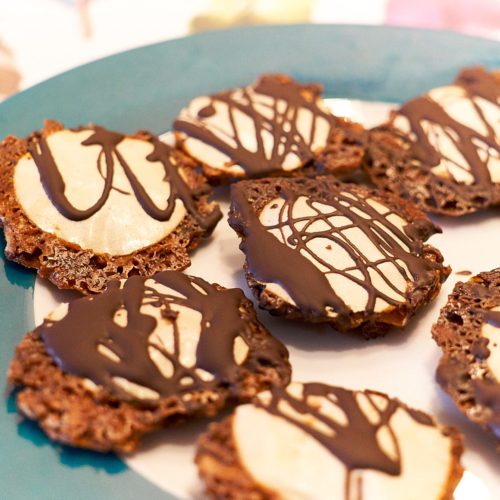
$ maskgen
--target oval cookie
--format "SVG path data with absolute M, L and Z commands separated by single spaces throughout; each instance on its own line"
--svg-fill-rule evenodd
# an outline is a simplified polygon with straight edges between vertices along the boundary
M 289 382 L 290 368 L 287 349 L 271 336 L 257 320 L 252 305 L 239 289 L 226 289 L 176 271 L 165 271 L 150 278 L 135 276 L 121 282 L 113 281 L 105 292 L 64 304 L 50 314 L 43 324 L 25 336 L 19 345 L 9 370 L 8 380 L 18 387 L 17 402 L 19 410 L 30 419 L 35 419 L 52 439 L 76 446 L 100 450 L 130 451 L 135 448 L 143 433 L 199 416 L 212 416 L 227 404 L 247 400 L 263 389 Z
M 49 279 L 60 288 L 73 288 L 85 293 L 101 292 L 110 279 L 121 279 L 133 274 L 150 275 L 165 269 L 185 269 L 190 263 L 187 250 L 195 247 L 201 237 L 210 234 L 221 215 L 218 205 L 207 201 L 211 191 L 202 176 L 195 171 L 191 161 L 147 132 L 141 132 L 128 136 L 93 125 L 68 130 L 56 122 L 47 121 L 44 129 L 25 139 L 8 136 L 0 145 L 0 215 L 7 243 L 5 251 L 7 258 L 37 270 L 41 276 Z

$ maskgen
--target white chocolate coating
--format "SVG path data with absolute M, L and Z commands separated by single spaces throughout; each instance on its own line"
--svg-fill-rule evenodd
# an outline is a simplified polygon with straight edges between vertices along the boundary
M 488 146 L 480 137 L 489 135 L 485 122 L 490 126 L 494 134 L 497 144 L 500 144 L 500 101 L 497 105 L 479 96 L 470 97 L 462 86 L 450 85 L 431 90 L 426 96 L 431 100 L 439 104 L 449 117 L 477 132 L 478 137 L 473 139 L 479 158 L 486 163 L 492 183 L 500 183 L 500 156 L 498 151 Z M 455 144 L 458 138 L 454 130 L 428 121 L 423 121 L 422 126 L 430 143 L 442 156 L 441 162 L 430 170 L 439 177 L 451 179 L 458 183 L 469 185 L 474 184 L 474 177 L 471 172 L 471 168 Z M 404 133 L 410 133 L 410 137 L 415 140 L 414 134 L 411 134 L 408 120 L 405 116 L 397 115 L 393 125 Z
M 365 311 L 368 301 L 368 291 L 354 279 L 363 279 L 363 275 L 356 268 L 355 262 L 344 246 L 356 249 L 370 262 L 381 262 L 369 268 L 369 277 L 374 287 L 396 301 L 403 303 L 407 286 L 412 277 L 405 263 L 398 260 L 398 264 L 405 270 L 406 280 L 393 263 L 384 261 L 386 257 L 360 228 L 352 226 L 351 219 L 331 206 L 323 203 L 314 202 L 309 206 L 307 197 L 301 195 L 295 202 L 292 209 L 293 222 L 287 219 L 288 211 L 282 209 L 284 202 L 282 198 L 273 199 L 262 210 L 259 215 L 260 222 L 282 243 L 292 248 L 295 246 L 287 239 L 292 233 L 290 225 L 309 236 L 326 231 L 330 228 L 339 228 L 350 226 L 340 231 L 341 241 L 336 242 L 330 238 L 319 236 L 310 239 L 307 244 L 308 252 L 302 252 L 303 256 L 312 262 L 320 271 L 324 272 L 333 290 L 353 312 Z M 268 283 L 266 289 L 292 305 L 295 305 L 291 297 L 278 283 Z M 397 215 L 392 213 L 386 217 L 395 227 L 402 231 L 407 222 Z M 384 226 L 376 226 L 398 243 L 405 252 L 410 250 L 399 237 Z M 368 203 L 381 214 L 389 213 L 389 209 L 377 201 L 369 198 Z M 381 298 L 377 298 L 373 312 L 382 312 L 391 306 Z M 370 217 L 355 206 L 356 214 L 366 218 Z M 327 217 L 328 223 L 323 219 L 312 221 L 319 213 Z M 346 277 L 334 270 L 344 271 L 353 278 Z M 336 313 L 328 310 L 328 316 L 334 317 Z M 388 283 L 392 284 L 398 291 L 390 287 Z
M 413 418 L 404 407 L 397 408 L 391 417 L 387 427 L 382 425 L 377 433 L 378 445 L 385 454 L 393 459 L 400 455 L 401 470 L 399 475 L 391 475 L 381 471 L 368 469 L 356 469 L 349 471 L 345 464 L 318 440 L 292 421 L 296 419 L 308 427 L 314 427 L 318 421 L 322 425 L 316 429 L 331 436 L 335 431 L 311 415 L 307 417 L 301 414 L 300 418 L 286 405 L 279 406 L 280 412 L 290 420 L 253 405 L 244 405 L 237 408 L 232 423 L 233 439 L 241 465 L 257 484 L 284 500 L 324 500 L 341 499 L 386 500 L 417 499 L 440 500 L 446 489 L 453 468 L 452 439 L 444 435 L 438 427 L 431 425 L 424 425 Z M 357 430 L 348 428 L 349 424 L 341 409 L 329 398 L 316 396 L 313 401 L 309 396 L 308 403 L 312 409 L 319 411 L 326 419 L 341 425 L 339 432 L 344 428 L 350 432 Z M 371 424 L 376 425 L 379 414 L 373 407 L 373 402 L 385 408 L 389 400 L 383 396 L 370 397 L 371 402 L 363 403 L 365 393 L 356 393 L 358 404 Z M 294 398 L 300 398 L 300 390 L 294 390 Z M 345 496 L 348 482 L 349 497 Z M 294 383 L 289 387 L 298 386 L 302 384 Z M 266 397 L 264 393 L 261 399 L 265 402 Z
M 308 146 L 311 152 L 320 152 L 327 144 L 331 127 L 329 121 L 322 116 L 313 114 L 311 110 L 302 106 L 297 107 L 284 99 L 276 99 L 268 95 L 257 92 L 255 87 L 249 86 L 242 89 L 235 89 L 229 93 L 230 105 L 224 101 L 202 96 L 194 99 L 180 112 L 179 119 L 209 131 L 231 148 L 241 148 L 250 153 L 256 153 L 260 144 L 266 158 L 270 161 L 274 150 L 280 158 L 275 170 L 290 171 L 301 167 L 304 163 L 294 150 L 284 154 L 285 148 L 283 143 L 275 144 L 275 138 L 273 134 L 273 126 L 281 126 L 286 133 L 295 127 L 299 136 Z M 179 131 L 186 153 L 212 168 L 237 176 L 245 173 L 244 167 L 240 165 L 229 155 L 205 141 Z M 214 107 L 214 113 L 209 116 L 200 116 L 198 112 L 210 104 Z M 330 113 L 320 99 L 315 99 L 315 105 L 325 113 Z M 243 110 L 248 104 L 257 115 L 257 119 Z M 274 125 L 260 127 L 257 121 L 263 118 Z
M 44 231 L 64 240 L 101 254 L 126 255 L 160 241 L 174 230 L 185 216 L 186 210 L 181 200 L 177 199 L 171 218 L 166 221 L 158 221 L 147 214 L 137 200 L 126 176 L 117 159 L 113 157 L 114 165 L 113 188 L 105 205 L 87 220 L 73 221 L 66 218 L 59 212 L 48 197 L 41 182 L 37 167 L 29 152 L 16 165 L 14 176 L 15 195 L 20 205 L 30 220 Z M 88 208 L 97 201 L 103 190 L 104 180 L 96 167 L 101 149 L 99 145 L 81 146 L 82 142 L 92 134 L 91 130 L 74 131 L 62 130 L 48 135 L 47 141 L 66 186 L 65 195 L 73 206 L 81 210 Z M 146 190 L 153 201 L 159 208 L 164 209 L 170 192 L 170 183 L 164 179 L 165 173 L 162 163 L 146 161 L 146 156 L 153 150 L 153 145 L 145 140 L 126 138 L 116 147 Z

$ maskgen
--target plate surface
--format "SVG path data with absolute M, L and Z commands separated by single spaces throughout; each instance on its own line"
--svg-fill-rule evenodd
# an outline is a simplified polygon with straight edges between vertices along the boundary
M 381 27 L 308 25 L 303 26 L 256 27 L 201 34 L 133 50 L 80 67 L 18 94 L 0 105 L 0 138 L 11 133 L 22 137 L 42 127 L 44 117 L 55 119 L 70 127 L 91 122 L 126 132 L 146 128 L 158 134 L 168 130 L 178 111 L 194 96 L 246 84 L 262 72 L 284 72 L 304 81 L 320 81 L 325 87 L 325 96 L 379 101 L 400 102 L 432 87 L 449 83 L 460 67 L 483 64 L 490 68 L 500 67 L 500 43 L 443 32 Z M 173 498 L 134 472 L 116 457 L 71 449 L 50 443 L 33 423 L 18 420 L 13 399 L 6 392 L 0 408 L 0 432 L 2 439 L 0 458 L 0 490 L 8 499 L 84 499 Z M 452 276 L 435 304 L 417 317 L 408 331 L 401 336 L 380 342 L 379 348 L 388 352 L 387 362 L 380 368 L 372 344 L 359 344 L 360 364 L 366 372 L 366 386 L 371 384 L 370 370 L 386 372 L 387 385 L 371 387 L 386 391 L 416 406 L 440 408 L 438 417 L 466 432 L 471 451 L 469 461 L 473 468 L 477 460 L 483 461 L 484 480 L 498 492 L 500 484 L 493 484 L 495 454 L 487 438 L 461 418 L 434 384 L 431 391 L 421 388 L 432 383 L 433 370 L 440 353 L 434 347 L 419 360 L 418 337 L 429 335 L 428 324 L 432 322 L 457 276 Z M 449 222 L 440 217 L 436 222 L 457 233 L 447 240 L 446 232 L 430 242 L 443 252 L 446 261 L 476 272 L 498 265 L 492 252 L 500 246 L 498 231 L 492 232 L 498 210 Z M 0 353 L 0 371 L 5 374 L 16 345 L 23 334 L 33 327 L 33 295 L 34 273 L 2 260 L 4 270 L 0 272 L 0 321 L 4 343 Z M 292 349 L 306 351 L 312 364 L 316 367 L 316 350 L 324 355 L 326 347 L 334 363 L 344 363 L 345 356 L 354 354 L 352 343 L 332 335 L 326 338 L 314 332 L 307 346 L 301 328 L 293 326 L 287 339 Z M 214 238 L 211 243 L 224 251 L 228 259 L 242 258 L 236 247 L 231 248 Z M 205 244 L 194 256 L 192 274 L 198 271 L 204 253 L 212 244 Z M 414 369 L 417 376 L 425 368 L 421 386 L 408 372 Z M 407 390 L 400 393 L 402 375 L 408 376 Z M 259 314 L 272 329 L 276 321 Z M 352 386 L 347 375 L 338 383 Z M 300 366 L 298 379 L 309 373 Z M 231 285 L 234 277 L 228 283 L 216 276 L 221 285 Z M 356 368 L 346 363 L 346 370 Z M 391 386 L 390 379 L 400 379 Z

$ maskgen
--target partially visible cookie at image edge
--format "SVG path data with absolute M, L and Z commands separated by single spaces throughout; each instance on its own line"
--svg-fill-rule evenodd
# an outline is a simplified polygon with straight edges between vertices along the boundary
M 449 296 L 447 303 L 441 310 L 439 318 L 432 328 L 433 337 L 444 352 L 435 375 L 441 386 L 452 398 L 456 406 L 472 421 L 480 425 L 497 438 L 497 446 L 500 451 L 500 267 L 491 271 L 480 273 L 466 282 L 458 282 Z
M 40 276 L 48 279 L 61 288 L 73 288 L 85 293 L 101 292 L 110 279 L 121 279 L 133 274 L 148 275 L 166 269 L 184 269 L 191 263 L 187 251 L 195 247 L 201 237 L 209 235 L 222 215 L 218 206 L 208 201 L 211 191 L 203 176 L 195 171 L 193 161 L 164 144 L 154 135 L 144 131 L 129 136 L 92 125 L 71 130 L 54 121 L 46 121 L 44 129 L 25 139 L 8 136 L 0 145 L 0 218 L 5 233 L 7 258 L 25 266 L 37 269 Z
M 173 123 L 178 145 L 189 155 L 202 164 L 203 170 L 212 183 L 227 182 L 232 179 L 319 172 L 344 174 L 359 167 L 364 151 L 361 140 L 363 129 L 361 125 L 333 116 L 321 99 L 322 87 L 318 84 L 301 84 L 286 75 L 269 74 L 261 76 L 254 84 L 247 86 L 193 99 Z
M 247 280 L 261 307 L 277 315 L 314 322 L 328 322 L 341 331 L 357 329 L 368 338 L 384 334 L 391 325 L 403 327 L 411 316 L 437 294 L 450 269 L 442 264 L 443 258 L 437 249 L 422 242 L 439 230 L 424 214 L 403 200 L 363 186 L 341 183 L 330 177 L 319 177 L 315 179 L 292 179 L 278 178 L 239 182 L 232 186 L 229 223 L 242 239 L 240 247 L 246 256 L 245 268 Z
M 212 416 L 227 405 L 248 400 L 262 390 L 289 383 L 291 371 L 287 349 L 257 321 L 252 304 L 239 289 L 226 289 L 177 271 L 164 271 L 150 278 L 135 276 L 123 282 L 112 281 L 105 292 L 76 300 L 53 311 L 40 326 L 26 335 L 18 346 L 8 373 L 8 381 L 17 387 L 16 395 L 18 411 L 37 422 L 51 439 L 74 446 L 103 451 L 132 451 L 137 445 L 143 433 L 202 416 Z
M 422 210 L 456 216 L 477 211 L 500 204 L 500 72 L 488 72 L 483 67 L 463 69 L 452 85 L 436 88 L 403 104 L 401 108 L 393 113 L 389 122 L 368 132 L 367 149 L 363 166 L 375 184 L 413 202 Z
M 463 472 L 460 457 L 463 451 L 461 435 L 455 428 L 438 425 L 432 417 L 382 393 L 368 390 L 355 391 L 319 383 L 294 383 L 287 387 L 261 393 L 252 403 L 238 407 L 232 415 L 221 422 L 211 424 L 207 433 L 199 439 L 196 461 L 209 498 L 241 500 L 249 498 L 257 500 L 275 500 L 283 498 L 313 498 L 317 500 L 343 499 L 384 500 L 399 500 L 410 498 L 433 500 L 450 500 Z

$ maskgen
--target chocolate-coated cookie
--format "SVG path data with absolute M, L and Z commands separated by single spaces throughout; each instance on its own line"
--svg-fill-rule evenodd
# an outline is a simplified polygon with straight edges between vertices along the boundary
M 260 394 L 253 403 L 238 407 L 233 415 L 219 423 L 211 424 L 207 433 L 201 437 L 196 457 L 200 475 L 205 482 L 208 497 L 213 499 L 254 500 L 300 499 L 330 500 L 334 499 L 393 500 L 419 499 L 432 500 L 451 500 L 455 488 L 462 474 L 460 456 L 463 450 L 460 435 L 454 428 L 438 426 L 432 417 L 382 393 L 368 390 L 354 391 L 318 383 L 292 383 L 287 387 Z
M 360 125 L 333 116 L 321 99 L 322 87 L 318 84 L 302 84 L 285 75 L 262 75 L 253 85 L 195 98 L 180 113 L 174 124 L 178 145 L 189 155 L 202 164 L 204 172 L 212 183 L 226 182 L 234 178 L 262 177 L 272 175 L 294 175 L 298 173 L 345 173 L 359 167 L 364 151 L 361 138 L 363 129 Z
M 210 234 L 221 215 L 217 205 L 208 201 L 211 191 L 203 176 L 194 170 L 192 161 L 148 132 L 140 132 L 129 136 L 92 125 L 68 130 L 57 122 L 47 121 L 43 130 L 23 140 L 10 135 L 0 145 L 0 219 L 5 231 L 7 257 L 25 266 L 37 269 L 40 276 L 50 279 L 57 287 L 76 289 L 84 293 L 101 292 L 110 279 L 121 279 L 135 274 L 150 275 L 165 269 L 184 269 L 191 263 L 187 251 L 195 247 L 201 237 Z
M 29 418 L 37 421 L 50 438 L 70 445 L 104 451 L 132 451 L 143 433 L 201 416 L 212 416 L 228 404 L 248 400 L 260 391 L 275 385 L 287 384 L 291 375 L 287 349 L 269 334 L 257 320 L 251 303 L 239 289 L 226 289 L 176 271 L 165 271 L 149 278 L 134 276 L 123 282 L 112 281 L 104 293 L 78 299 L 53 311 L 41 325 L 26 335 L 18 346 L 8 374 L 9 382 L 18 387 L 17 404 L 20 411 Z
M 384 334 L 389 325 L 404 326 L 417 309 L 433 298 L 449 273 L 438 250 L 422 242 L 438 230 L 424 214 L 405 201 L 369 188 L 337 182 L 331 177 L 319 177 L 315 179 L 300 178 L 290 179 L 278 178 L 239 182 L 232 186 L 229 222 L 242 239 L 240 247 L 246 256 L 245 270 L 248 282 L 260 305 L 274 314 L 315 322 L 328 322 L 341 331 L 357 328 L 367 337 Z
M 394 113 L 388 123 L 368 132 L 367 151 L 364 160 L 364 168 L 376 185 L 413 202 L 422 210 L 449 215 L 461 215 L 500 204 L 500 72 L 489 73 L 483 68 L 470 68 L 462 71 L 452 85 L 436 88 L 424 95 L 410 100 Z

